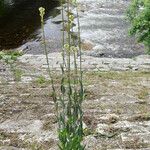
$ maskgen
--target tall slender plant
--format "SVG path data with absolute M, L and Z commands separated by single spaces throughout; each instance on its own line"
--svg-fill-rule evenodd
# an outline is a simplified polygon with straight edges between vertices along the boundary
M 83 117 L 82 104 L 84 97 L 84 93 L 82 75 L 82 66 L 81 49 L 80 28 L 79 15 L 76 0 L 66 0 L 65 2 L 67 6 L 66 9 L 63 5 L 63 0 L 61 1 L 62 7 L 62 26 L 63 30 L 62 35 L 62 57 L 63 63 L 60 65 L 61 69 L 62 76 L 61 77 L 60 93 L 56 95 L 56 91 L 54 85 L 52 74 L 50 69 L 45 39 L 44 26 L 44 21 L 43 17 L 45 13 L 45 12 L 44 8 L 40 8 L 41 23 L 43 34 L 43 39 L 46 58 L 48 66 L 48 72 L 52 82 L 53 96 L 54 101 L 56 105 L 58 124 L 59 125 L 58 130 L 59 143 L 58 144 L 60 150 L 84 150 L 85 148 L 86 147 L 81 144 L 83 139 Z M 78 26 L 78 38 L 77 44 L 75 44 L 75 40 L 73 37 L 73 23 L 75 18 L 71 10 L 72 6 L 76 8 L 76 14 L 78 22 L 77 26 Z M 67 17 L 67 21 L 64 20 L 64 11 L 66 11 Z M 79 59 L 79 64 L 77 64 L 77 53 L 79 53 L 80 54 Z M 71 59 L 72 58 L 74 63 L 72 67 L 71 63 Z M 65 32 L 67 36 L 66 42 L 65 39 Z M 66 83 L 67 80 L 67 85 Z
M 53 92 L 52 93 L 53 100 L 55 104 L 56 111 L 57 113 L 57 100 L 56 91 L 54 86 L 54 82 L 51 69 L 50 70 L 50 65 L 48 57 L 48 53 L 47 49 L 46 40 L 44 28 L 44 22 L 45 8 L 41 7 L 39 9 L 41 20 L 41 26 L 43 38 L 44 52 L 45 52 L 46 60 L 48 68 L 47 70 L 48 72 L 49 77 L 51 81 L 52 89 Z
M 59 128 L 58 130 L 60 143 L 59 141 L 59 148 L 62 150 L 83 150 L 84 146 L 81 144 L 83 137 L 82 116 L 83 118 L 82 104 L 84 93 L 83 89 L 82 76 L 81 52 L 80 39 L 80 27 L 78 27 L 78 45 L 75 45 L 75 39 L 71 38 L 73 33 L 73 23 L 75 18 L 72 13 L 71 10 L 72 7 L 76 7 L 77 12 L 76 12 L 78 15 L 77 5 L 76 1 L 66 0 L 67 6 L 66 10 L 67 16 L 67 22 L 65 26 L 66 30 L 67 37 L 67 41 L 65 45 L 64 46 L 64 51 L 63 51 L 66 55 L 66 62 L 67 66 L 63 67 L 65 65 L 62 65 L 62 72 L 63 76 L 62 77 L 61 88 L 61 92 L 63 96 L 60 98 L 62 111 L 60 111 L 59 116 Z M 74 71 L 72 73 L 71 68 L 71 55 L 73 55 L 74 63 L 73 69 Z M 81 68 L 78 68 L 77 61 L 77 55 L 79 49 L 80 57 L 80 62 L 79 67 Z M 67 81 L 67 88 L 64 83 L 64 78 L 63 78 L 65 73 L 68 73 L 65 77 Z M 62 17 L 63 25 L 63 29 L 64 27 L 64 19 Z M 79 15 L 77 18 L 79 23 Z M 64 10 L 63 6 L 62 5 L 62 10 Z M 64 98 L 62 102 L 62 97 L 63 97 Z M 72 81 L 73 79 L 73 83 L 72 85 Z

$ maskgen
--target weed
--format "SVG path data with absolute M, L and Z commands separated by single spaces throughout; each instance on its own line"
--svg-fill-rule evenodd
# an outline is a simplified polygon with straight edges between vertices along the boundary
M 44 49 L 47 63 L 48 67 L 48 73 L 51 80 L 53 93 L 52 94 L 53 100 L 55 104 L 56 114 L 58 122 L 58 131 L 59 143 L 58 145 L 60 150 L 84 150 L 84 146 L 81 144 L 83 139 L 83 117 L 82 104 L 84 97 L 83 81 L 82 68 L 81 47 L 80 30 L 80 25 L 77 4 L 76 0 L 74 1 L 67 0 L 66 3 L 67 5 L 66 10 L 68 19 L 67 22 L 64 21 L 64 17 L 62 13 L 63 31 L 66 30 L 67 34 L 67 40 L 65 46 L 64 43 L 65 43 L 64 39 L 64 31 L 63 34 L 63 39 L 62 54 L 63 64 L 60 65 L 62 73 L 61 78 L 61 82 L 60 88 L 61 94 L 56 93 L 54 82 L 52 74 L 49 63 L 46 43 L 45 39 L 44 24 L 44 19 L 45 9 L 41 7 L 42 8 L 39 8 L 41 19 L 41 24 L 43 36 Z M 74 7 L 76 11 L 77 20 L 78 24 L 78 38 L 77 36 L 78 45 L 75 44 L 75 39 L 73 38 L 71 30 L 73 30 L 73 23 L 75 18 L 72 12 L 71 11 L 71 7 Z M 74 57 L 74 65 L 73 78 L 70 76 L 72 76 L 71 67 L 71 55 L 75 56 Z M 78 69 L 77 60 L 77 53 L 79 53 L 80 60 L 79 64 L 79 68 Z M 62 5 L 62 12 L 65 9 Z M 64 24 L 66 23 L 66 26 L 64 30 Z
M 16 58 L 20 56 L 24 53 L 17 51 L 6 51 L 8 52 L 1 51 L 0 54 L 0 59 L 6 60 L 6 63 L 8 59 L 16 61 L 18 59 Z
M 147 88 L 143 88 L 142 91 L 141 89 L 137 95 L 139 99 L 146 99 L 148 97 L 149 93 Z
M 2 52 L 4 51 L 0 52 L 0 60 L 2 60 L 8 65 L 9 65 L 12 72 L 13 73 L 14 81 L 20 81 L 21 79 L 21 77 L 23 73 L 20 69 L 17 69 L 15 65 L 16 65 L 15 62 L 17 59 L 17 57 L 21 56 L 23 54 L 21 52 L 15 51 Z
M 14 80 L 18 82 L 19 81 L 21 81 L 21 78 L 23 74 L 23 71 L 19 69 L 16 69 L 16 67 L 13 71 L 14 76 Z
M 45 84 L 50 82 L 43 76 L 39 76 L 34 82 L 38 84 Z

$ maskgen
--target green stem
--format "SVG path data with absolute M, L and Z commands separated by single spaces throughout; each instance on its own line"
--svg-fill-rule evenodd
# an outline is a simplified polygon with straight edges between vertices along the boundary
M 68 20 L 68 44 L 69 46 L 67 54 L 68 58 L 68 63 L 67 61 L 68 65 L 68 91 L 69 89 L 68 94 L 69 101 L 68 104 L 68 114 L 70 117 L 71 113 L 71 102 L 72 104 L 71 99 L 71 95 L 72 93 L 71 88 L 72 90 L 71 85 L 71 77 L 70 73 L 71 69 L 70 66 L 71 68 L 70 63 L 70 55 L 71 53 L 70 52 L 71 48 L 70 50 L 71 46 L 71 43 L 70 30 L 71 29 L 70 24 L 69 18 L 70 12 L 70 0 L 67 0 L 67 6 Z
M 46 60 L 48 68 L 48 74 L 51 81 L 52 89 L 53 93 L 52 94 L 55 105 L 56 110 L 58 113 L 57 102 L 56 91 L 55 90 L 53 78 L 51 72 L 50 65 L 48 57 L 48 53 L 47 49 L 46 40 L 44 28 L 44 21 L 42 17 L 41 24 L 43 38 L 44 50 L 46 58 Z
M 65 22 L 64 17 L 64 13 L 63 0 L 61 0 L 62 12 L 62 50 L 63 64 L 64 68 L 66 66 L 65 59 L 65 52 L 64 48 L 65 40 L 65 30 L 64 32 L 65 27 L 64 20 Z

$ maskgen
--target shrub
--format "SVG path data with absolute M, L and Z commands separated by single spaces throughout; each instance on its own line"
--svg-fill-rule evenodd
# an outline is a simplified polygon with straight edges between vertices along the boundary
M 139 43 L 143 43 L 146 47 L 149 54 L 150 54 L 150 1 L 148 0 L 132 0 L 131 4 L 127 12 L 127 15 L 131 24 L 130 33 L 131 35 L 135 35 Z

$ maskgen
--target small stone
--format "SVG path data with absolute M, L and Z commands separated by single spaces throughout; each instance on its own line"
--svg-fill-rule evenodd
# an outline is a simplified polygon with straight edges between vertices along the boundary
M 108 115 L 108 122 L 113 124 L 117 122 L 118 122 L 119 118 L 120 117 L 114 114 L 110 114 L 112 115 Z
M 84 41 L 84 43 L 83 41 L 81 45 L 82 49 L 83 50 L 88 51 L 92 50 L 94 46 L 92 42 L 90 41 Z
M 86 136 L 83 141 L 83 145 L 87 146 L 86 147 L 86 150 L 90 150 L 94 148 L 97 144 L 97 142 L 96 138 L 91 135 L 87 136 Z
M 32 81 L 33 80 L 32 77 L 28 76 L 22 76 L 21 78 L 21 82 L 24 83 L 28 83 Z

